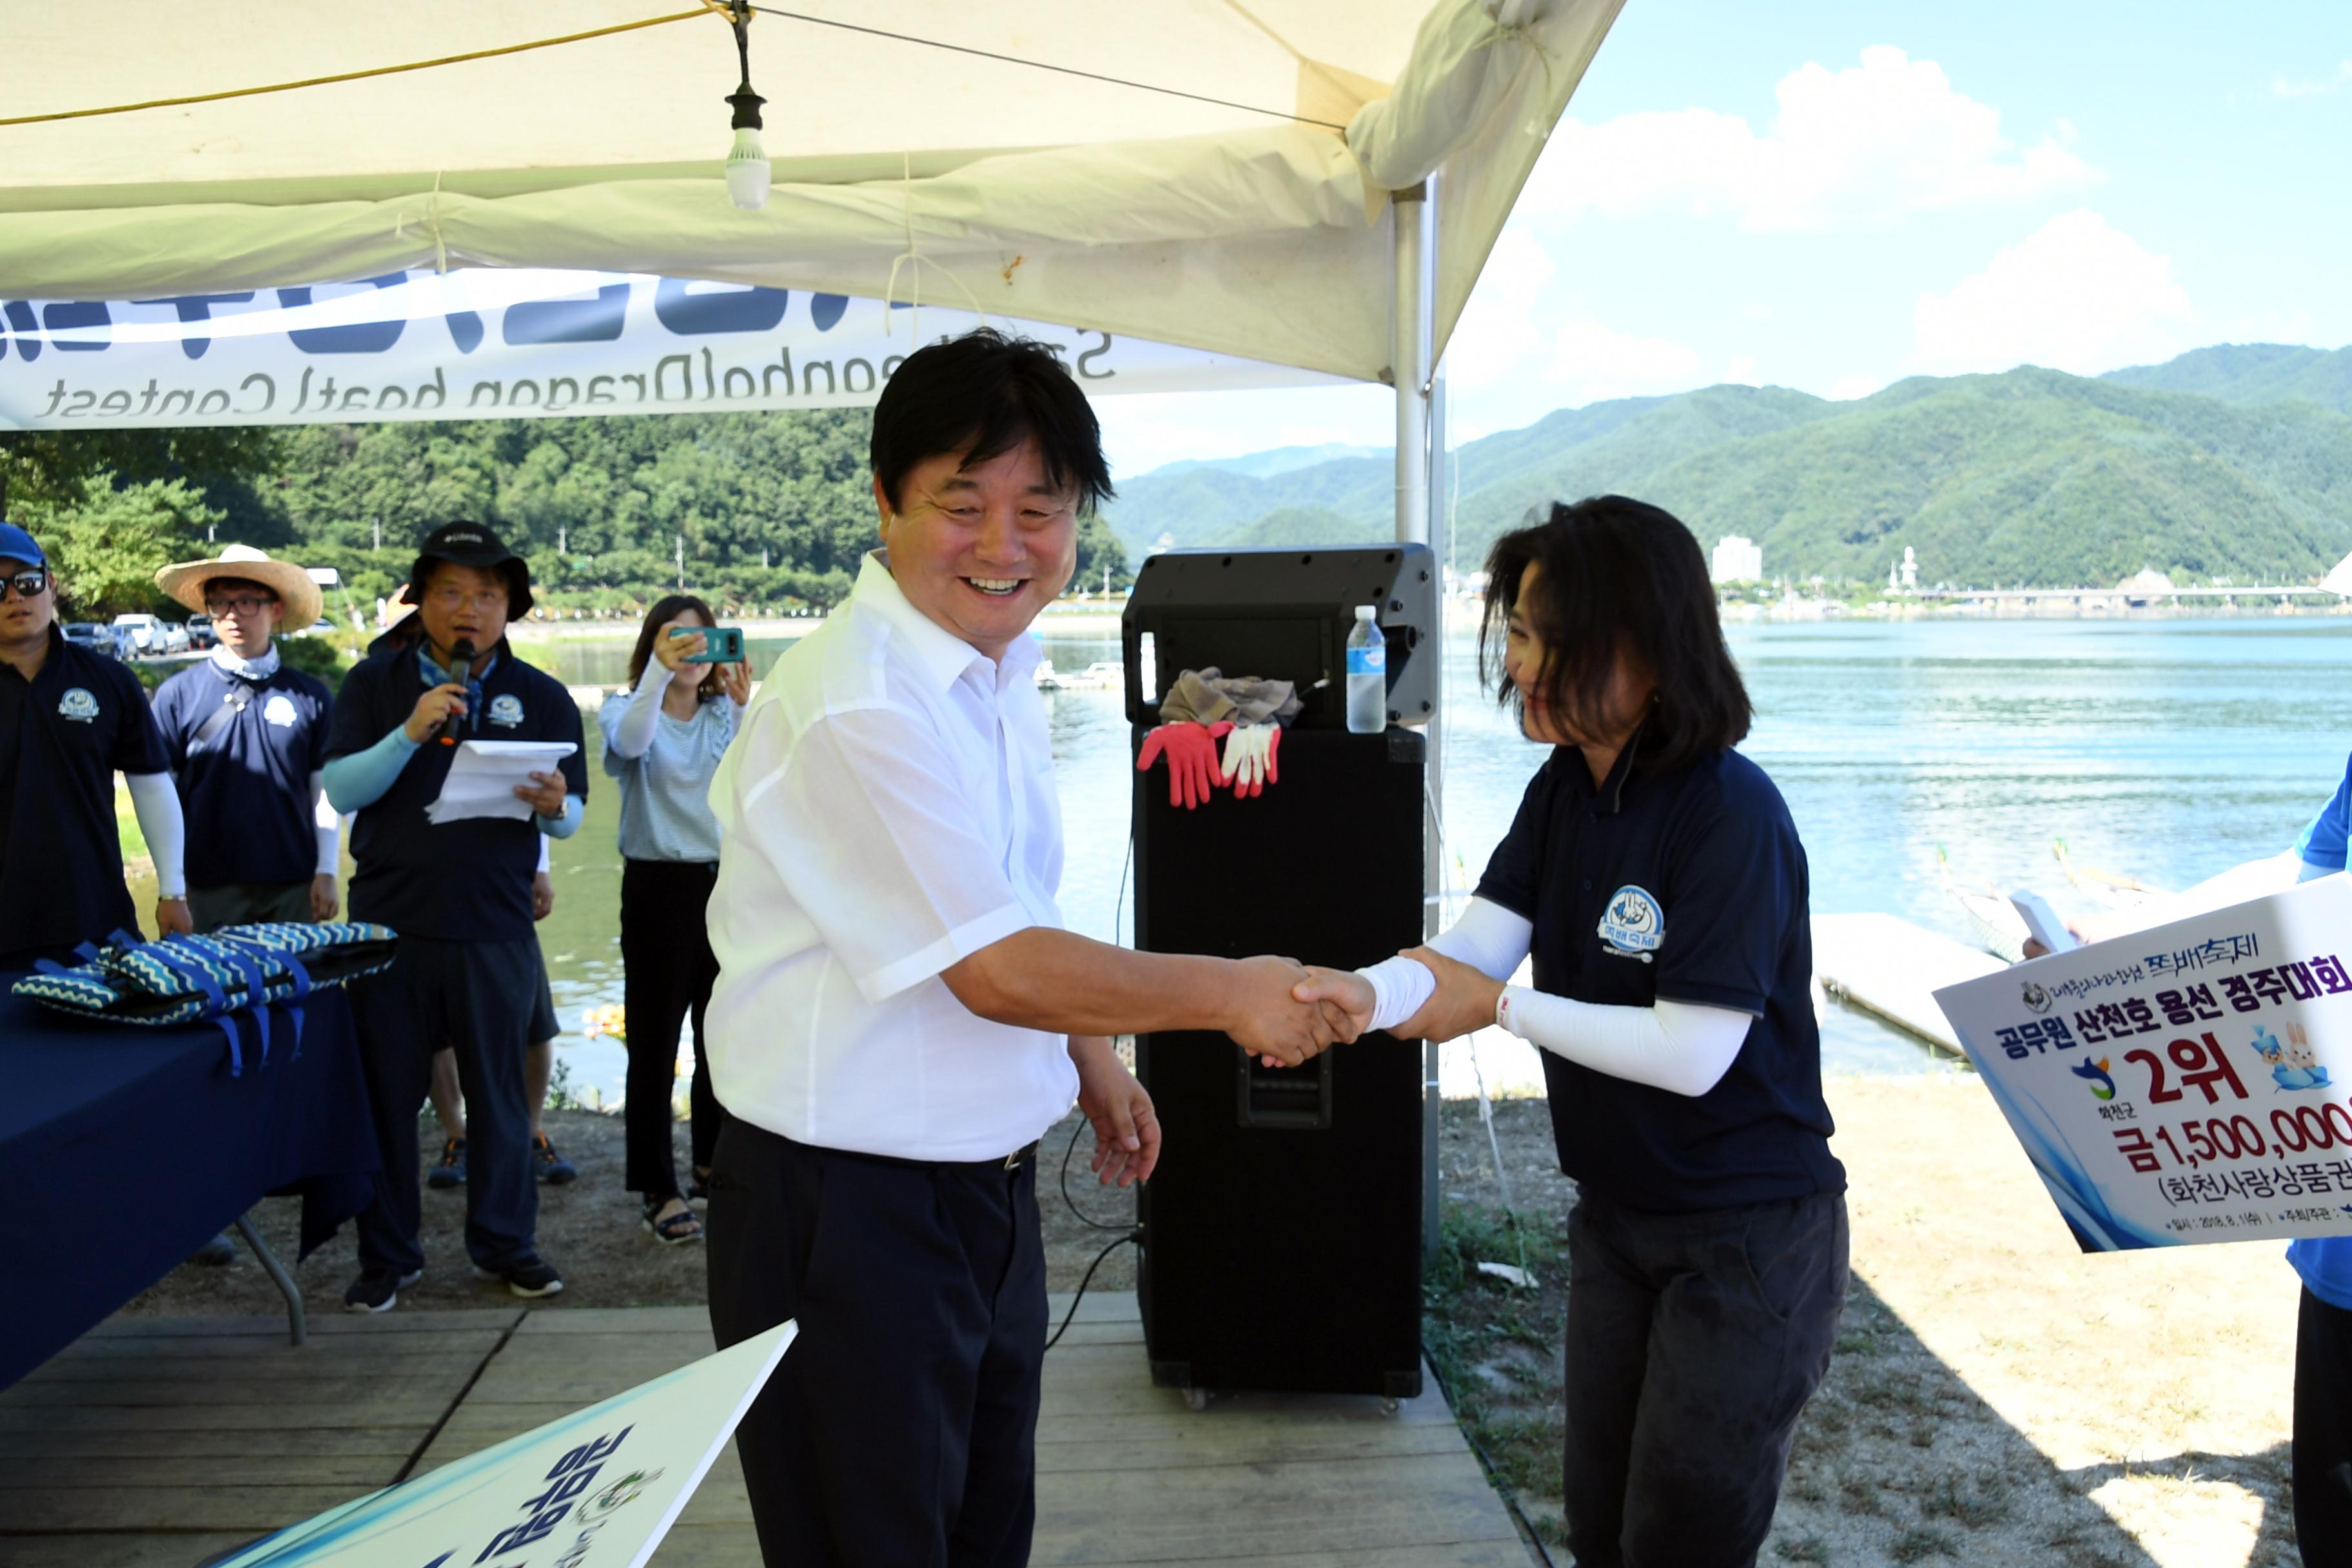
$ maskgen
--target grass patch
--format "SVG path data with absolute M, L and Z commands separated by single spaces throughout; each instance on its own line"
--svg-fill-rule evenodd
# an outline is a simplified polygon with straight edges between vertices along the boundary
M 1424 1269 L 1423 1336 L 1429 1357 L 1453 1398 L 1455 1415 L 1468 1437 L 1485 1453 L 1499 1484 L 1515 1496 L 1556 1498 L 1562 1443 L 1561 1393 L 1557 1360 L 1564 1329 L 1567 1270 L 1564 1216 L 1520 1214 L 1516 1224 L 1501 1211 L 1476 1205 L 1448 1205 L 1443 1210 L 1440 1245 Z M 1480 1261 L 1525 1267 L 1538 1283 L 1531 1289 L 1478 1272 Z
M 1957 1557 L 1957 1542 L 1949 1532 L 1932 1527 L 1920 1526 L 1908 1529 L 1896 1538 L 1889 1551 L 1895 1562 L 1905 1563 L 1918 1562 L 1933 1556 Z
M 1824 1564 L 1831 1561 L 1829 1544 L 1825 1538 L 1817 1534 L 1810 1534 L 1792 1541 L 1784 1541 L 1778 1545 L 1777 1552 L 1781 1558 L 1790 1562 Z
M 148 857 L 149 850 L 138 824 L 129 790 L 118 775 L 114 788 L 114 809 L 121 854 L 126 862 Z

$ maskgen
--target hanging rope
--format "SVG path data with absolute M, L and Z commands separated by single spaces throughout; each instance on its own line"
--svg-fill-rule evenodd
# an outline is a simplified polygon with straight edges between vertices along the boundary
M 1348 129 L 1344 125 L 1282 110 L 986 50 L 755 4 L 752 10 L 809 24 L 1107 84 L 1311 125 L 1342 133 Z
M 921 267 L 929 266 L 942 273 L 963 294 L 973 313 L 984 327 L 987 316 L 963 281 L 950 269 L 919 253 L 912 218 L 910 155 L 902 151 L 902 215 L 905 227 L 906 249 L 893 260 L 885 292 L 886 332 L 887 313 L 895 300 L 895 289 L 901 268 L 911 263 L 908 272 L 910 284 L 910 344 L 919 344 L 919 286 Z
M 714 15 L 727 16 L 724 6 L 707 0 L 698 8 L 567 35 L 407 63 L 367 68 L 299 80 L 110 106 L 0 118 L 0 128 L 133 112 L 151 109 L 176 107 L 276 93 L 403 73 L 546 48 Z

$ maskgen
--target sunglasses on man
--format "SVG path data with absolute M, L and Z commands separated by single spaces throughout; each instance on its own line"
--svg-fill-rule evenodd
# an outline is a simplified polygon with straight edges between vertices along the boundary
M 50 574 L 43 568 L 35 567 L 26 569 L 0 579 L 0 583 L 22 598 L 29 599 L 39 595 L 49 585 Z

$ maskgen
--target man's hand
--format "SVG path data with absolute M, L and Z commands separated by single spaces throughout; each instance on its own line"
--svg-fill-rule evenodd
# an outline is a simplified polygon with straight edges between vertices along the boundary
M 554 892 L 550 873 L 546 871 L 537 871 L 532 879 L 531 900 L 532 917 L 535 921 L 542 921 L 551 913 L 554 904 Z
M 1298 1000 L 1292 989 L 1306 981 L 1308 972 L 1289 959 L 1257 957 L 1234 962 L 1235 983 L 1226 999 L 1230 1020 L 1226 1031 L 1246 1052 L 1265 1059 L 1268 1065 L 1297 1067 L 1333 1043 L 1353 1040 L 1355 1034 L 1344 1011 Z
M 155 912 L 159 936 L 166 937 L 175 934 L 193 934 L 192 917 L 185 898 L 158 898 Z
M 739 662 L 719 665 L 718 668 L 722 692 L 727 699 L 739 707 L 746 706 L 751 699 L 751 693 L 748 664 Z
M 332 921 L 340 909 L 335 878 L 331 873 L 314 876 L 310 887 L 310 906 L 313 921 L 322 923 Z
M 1346 1016 L 1350 1032 L 1346 1037 L 1352 1039 L 1370 1030 L 1377 999 L 1372 983 L 1354 972 L 1308 966 L 1306 978 L 1293 988 L 1292 996 L 1302 1002 L 1323 1005 L 1327 1013 L 1336 1010 Z
M 1497 1005 L 1506 984 L 1429 948 L 1406 949 L 1402 955 L 1425 964 L 1436 979 L 1436 991 L 1412 1017 L 1391 1031 L 1399 1037 L 1444 1041 L 1495 1024 Z
M 562 774 L 556 773 L 534 772 L 530 775 L 535 784 L 515 786 L 513 794 L 529 805 L 536 815 L 551 819 L 561 817 L 563 812 L 567 789 Z
M 467 710 L 466 688 L 461 684 L 448 683 L 432 688 L 422 694 L 403 727 L 407 738 L 420 745 L 429 741 L 449 714 L 464 715 Z
M 1101 1183 L 1124 1187 L 1147 1179 L 1155 1167 L 1161 1145 L 1161 1131 L 1149 1094 L 1118 1059 L 1107 1037 L 1073 1036 L 1067 1047 L 1080 1076 L 1078 1103 L 1093 1128 L 1097 1142 L 1092 1165 Z

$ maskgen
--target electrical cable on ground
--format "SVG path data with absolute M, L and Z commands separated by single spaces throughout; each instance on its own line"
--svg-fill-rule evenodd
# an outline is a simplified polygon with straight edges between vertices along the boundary
M 1045 1347 L 1045 1352 L 1051 1352 L 1070 1325 L 1096 1271 L 1113 1251 L 1122 1245 L 1140 1244 L 1142 1231 L 1139 1228 L 1110 1242 L 1097 1256 L 1083 1277 L 1063 1321 Z

